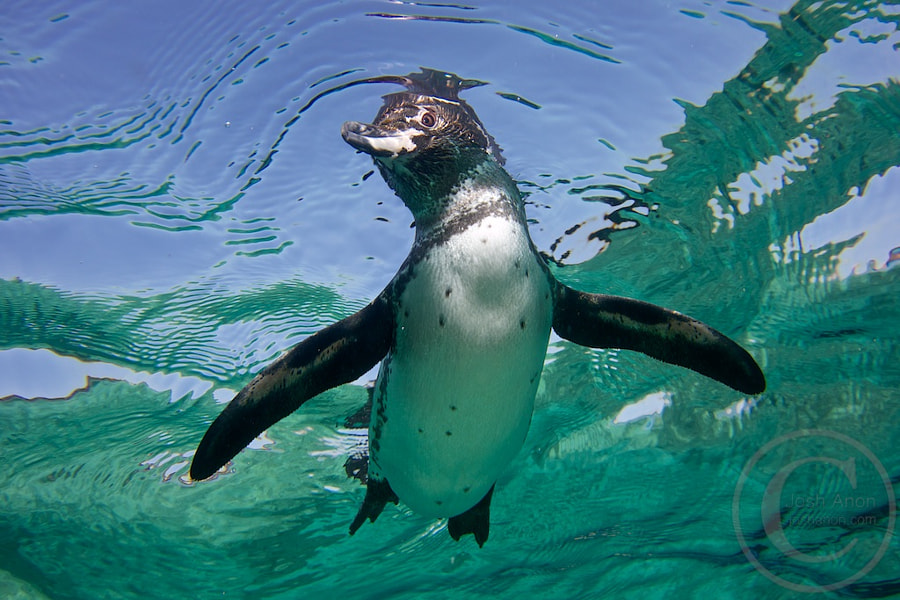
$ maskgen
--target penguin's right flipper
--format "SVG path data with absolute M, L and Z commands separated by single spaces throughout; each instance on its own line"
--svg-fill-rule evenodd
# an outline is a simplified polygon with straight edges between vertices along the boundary
M 243 388 L 209 427 L 199 445 L 192 462 L 190 473 L 191 479 L 200 480 L 208 478 L 265 430 L 300 407 L 303 403 L 322 392 L 353 380 L 365 373 L 389 352 L 393 331 L 393 311 L 386 291 L 360 311 L 324 329 L 304 340 L 262 371 L 244 388 Z

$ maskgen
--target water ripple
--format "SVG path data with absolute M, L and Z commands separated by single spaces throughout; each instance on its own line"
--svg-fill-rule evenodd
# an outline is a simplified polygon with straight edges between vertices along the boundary
M 519 33 L 534 37 L 546 44 L 568 50 L 610 63 L 618 64 L 621 62 L 605 53 L 596 51 L 574 42 L 560 39 L 558 35 L 549 33 L 525 26 L 507 23 L 492 19 L 484 19 L 437 15 L 386 13 L 367 13 L 367 16 L 386 19 L 421 21 L 469 25 L 493 25 L 502 26 Z M 613 46 L 589 38 L 583 35 L 571 34 L 575 39 L 606 50 L 612 50 Z M 431 6 L 442 6 L 440 5 L 427 5 Z
M 94 297 L 67 292 L 32 283 L 0 280 L 0 326 L 5 333 L 2 348 L 52 348 L 59 353 L 88 361 L 103 361 L 152 372 L 175 372 L 207 378 L 237 387 L 257 367 L 270 361 L 288 345 L 360 308 L 360 303 L 345 300 L 329 288 L 312 286 L 301 281 L 282 282 L 236 295 L 208 281 L 149 296 Z

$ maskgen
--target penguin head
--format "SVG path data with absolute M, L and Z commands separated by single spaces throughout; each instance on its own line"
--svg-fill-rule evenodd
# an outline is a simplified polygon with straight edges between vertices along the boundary
M 359 151 L 371 155 L 386 181 L 416 216 L 431 209 L 477 167 L 487 161 L 504 164 L 499 148 L 470 106 L 458 97 L 458 91 L 482 83 L 459 79 L 455 75 L 425 69 L 421 72 L 390 80 L 406 85 L 407 91 L 388 94 L 372 123 L 346 122 L 342 128 L 342 138 Z

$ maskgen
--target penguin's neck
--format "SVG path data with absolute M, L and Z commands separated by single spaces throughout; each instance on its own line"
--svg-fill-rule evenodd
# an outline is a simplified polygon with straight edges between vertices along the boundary
M 445 237 L 453 234 L 491 216 L 502 216 L 518 223 L 525 229 L 525 216 L 518 190 L 515 183 L 505 170 L 491 157 L 485 154 L 483 159 L 461 173 L 455 185 L 437 197 L 428 198 L 419 205 L 430 208 L 415 215 L 416 235 L 416 242 L 435 241 L 435 237 Z

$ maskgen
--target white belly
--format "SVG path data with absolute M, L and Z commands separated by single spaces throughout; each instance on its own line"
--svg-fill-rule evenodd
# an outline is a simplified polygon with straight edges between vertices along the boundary
M 468 510 L 482 498 L 522 446 L 529 426 L 551 326 L 550 283 L 532 251 L 522 226 L 501 217 L 489 217 L 431 250 L 416 267 L 400 298 L 395 348 L 382 365 L 377 384 L 370 431 L 372 471 L 386 478 L 401 500 L 416 512 L 428 516 L 453 516 Z

